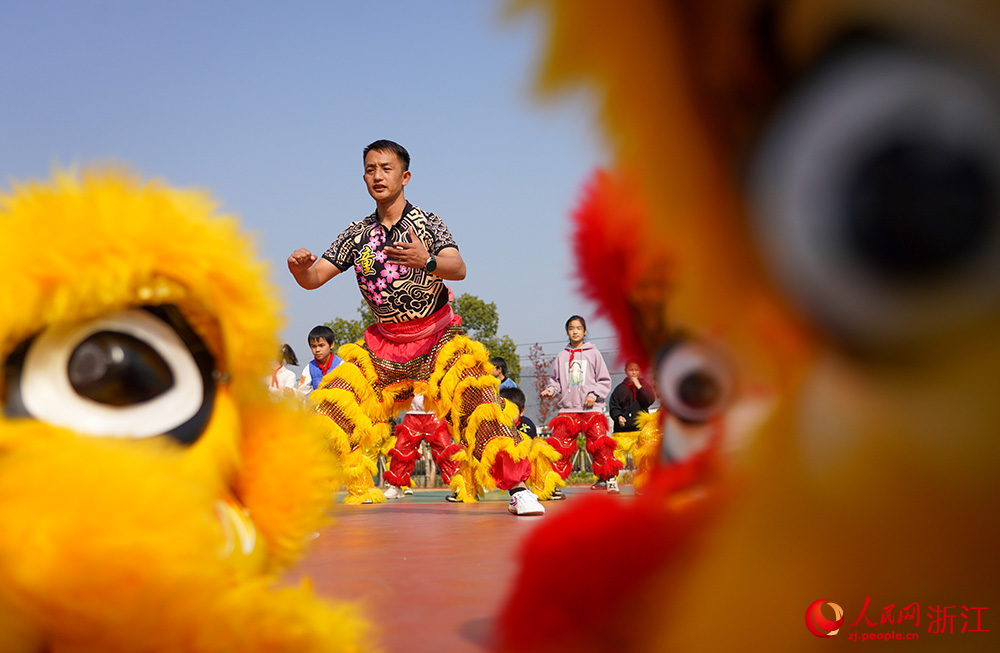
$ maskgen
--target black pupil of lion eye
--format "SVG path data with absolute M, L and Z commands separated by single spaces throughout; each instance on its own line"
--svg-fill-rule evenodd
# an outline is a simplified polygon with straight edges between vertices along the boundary
M 899 139 L 874 152 L 857 170 L 845 193 L 847 239 L 864 263 L 876 272 L 900 281 L 915 280 L 947 272 L 983 245 L 994 228 L 997 205 L 993 173 L 981 154 L 931 141 Z
M 71 356 L 68 365 L 68 378 L 73 389 L 80 395 L 102 404 L 121 407 L 137 404 L 153 399 L 173 386 L 174 377 L 166 361 L 151 347 L 143 341 L 123 333 L 103 331 L 90 336 L 79 344 Z
M 699 409 L 704 409 L 710 407 L 720 398 L 721 388 L 714 377 L 702 371 L 695 371 L 685 376 L 680 382 L 678 389 L 678 395 L 681 401 L 687 406 Z

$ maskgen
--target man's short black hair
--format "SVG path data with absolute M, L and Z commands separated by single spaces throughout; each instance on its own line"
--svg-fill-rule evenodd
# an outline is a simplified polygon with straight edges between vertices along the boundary
M 333 346 L 335 339 L 334 333 L 331 328 L 325 325 L 320 325 L 313 328 L 309 333 L 308 340 L 310 344 L 315 340 L 326 340 L 329 345 Z
M 404 147 L 393 141 L 384 139 L 380 139 L 373 142 L 363 149 L 363 163 L 366 158 L 368 153 L 372 150 L 382 152 L 392 152 L 401 160 L 404 173 L 409 169 L 410 161 L 410 155 Z
M 523 413 L 525 409 L 525 402 L 526 400 L 524 392 L 518 387 L 508 387 L 499 389 L 499 396 L 504 399 L 513 403 L 518 407 L 519 411 Z
M 494 357 L 489 360 L 492 365 L 500 370 L 503 377 L 507 379 L 507 364 L 504 358 L 500 357 Z

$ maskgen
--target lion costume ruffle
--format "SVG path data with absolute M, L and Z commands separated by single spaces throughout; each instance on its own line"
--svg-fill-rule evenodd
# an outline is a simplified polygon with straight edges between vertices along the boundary
M 484 492 L 498 489 L 498 483 L 512 485 L 520 479 L 505 471 L 505 465 L 529 465 L 532 442 L 513 427 L 518 414 L 516 405 L 498 398 L 498 381 L 489 372 L 488 353 L 483 345 L 469 338 L 456 326 L 448 329 L 430 352 L 405 364 L 379 363 L 391 368 L 380 373 L 375 369 L 376 360 L 362 343 L 348 343 L 337 351 L 344 362 L 328 374 L 309 398 L 319 413 L 330 418 L 326 425 L 328 436 L 343 462 L 348 493 L 344 500 L 346 504 L 385 503 L 385 495 L 372 483 L 379 455 L 389 455 L 395 442 L 389 419 L 410 408 L 414 395 L 424 395 L 425 408 L 447 422 L 456 446 L 449 459 L 459 465 L 449 482 L 459 502 L 476 502 Z

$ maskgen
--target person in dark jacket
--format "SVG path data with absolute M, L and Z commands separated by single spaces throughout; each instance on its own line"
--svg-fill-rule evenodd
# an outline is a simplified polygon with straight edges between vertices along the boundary
M 640 365 L 634 361 L 628 361 L 625 368 L 626 377 L 624 381 L 614 388 L 609 400 L 609 410 L 613 423 L 615 433 L 624 432 L 631 432 L 639 430 L 636 420 L 639 411 L 647 411 L 655 400 L 655 395 L 650 384 L 643 380 L 640 375 Z

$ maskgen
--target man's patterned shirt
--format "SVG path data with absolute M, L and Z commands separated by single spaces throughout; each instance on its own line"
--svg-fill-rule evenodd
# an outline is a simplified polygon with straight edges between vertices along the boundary
M 377 212 L 349 225 L 334 241 L 323 256 L 343 272 L 353 265 L 360 290 L 377 320 L 384 323 L 400 323 L 428 316 L 448 303 L 448 290 L 440 278 L 421 269 L 414 269 L 388 262 L 384 247 L 394 242 L 411 240 L 407 231 L 411 226 L 428 251 L 436 255 L 443 249 L 457 246 L 446 225 L 438 216 L 424 211 L 407 203 L 400 220 L 388 230 L 377 220 Z

